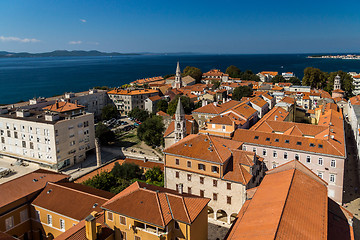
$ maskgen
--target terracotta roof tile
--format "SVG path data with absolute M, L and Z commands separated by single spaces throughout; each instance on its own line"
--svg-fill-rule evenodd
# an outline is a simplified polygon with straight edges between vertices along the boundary
M 86 108 L 85 107 L 81 105 L 75 104 L 65 101 L 61 101 L 45 107 L 44 106 L 43 110 L 47 110 L 49 111 L 62 113 L 65 112 L 73 111 L 78 110 Z
M 0 207 L 4 206 L 38 191 L 44 188 L 48 182 L 56 182 L 63 181 L 70 177 L 67 175 L 61 174 L 43 169 L 39 169 L 35 171 L 0 185 L 0 190 L 1 194 L 0 201 Z
M 153 94 L 158 93 L 158 90 L 147 89 L 137 90 L 128 90 L 118 89 L 114 89 L 109 91 L 108 90 L 107 94 L 124 95 L 134 95 L 149 94 Z
M 145 222 L 165 228 L 172 219 L 191 224 L 194 220 L 207 205 L 210 200 L 189 194 L 180 194 L 176 191 L 143 183 L 136 182 L 127 188 L 131 190 L 124 189 L 125 193 L 120 193 L 103 205 L 104 209 L 112 211 L 131 218 L 138 219 Z

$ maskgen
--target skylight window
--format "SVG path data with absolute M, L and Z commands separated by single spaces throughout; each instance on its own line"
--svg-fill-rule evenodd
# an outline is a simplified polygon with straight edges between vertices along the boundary
M 310 143 L 310 147 L 315 147 L 315 144 L 314 143 Z
M 266 138 L 266 141 L 270 141 L 270 138 Z
M 285 143 L 289 143 L 289 140 L 285 140 Z
M 254 139 L 259 139 L 259 136 L 255 136 Z
M 297 145 L 302 145 L 302 142 L 297 142 Z
M 279 142 L 279 139 L 277 138 L 276 137 L 275 142 Z
M 319 148 L 323 148 L 323 145 L 321 144 L 318 145 Z

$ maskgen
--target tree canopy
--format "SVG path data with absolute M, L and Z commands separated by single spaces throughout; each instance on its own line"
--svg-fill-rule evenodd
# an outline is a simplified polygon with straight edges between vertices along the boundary
M 156 109 L 157 107 L 157 111 L 160 111 L 167 112 L 168 106 L 168 102 L 166 100 L 162 99 L 158 101 L 157 104 Z
M 328 75 L 328 79 L 327 84 L 324 90 L 328 91 L 330 94 L 333 90 L 335 76 L 339 75 L 341 79 L 341 86 L 342 90 L 344 90 L 347 97 L 351 97 L 353 96 L 352 92 L 354 88 L 352 76 L 347 73 L 342 71 L 338 71 L 336 72 L 332 72 L 329 74 Z
M 272 78 L 272 83 L 286 82 L 284 81 L 286 81 L 284 77 L 281 75 L 276 75 L 276 76 Z
M 289 82 L 293 84 L 294 85 L 301 85 L 301 80 L 299 78 L 295 77 L 291 77 L 287 82 Z
M 320 69 L 311 67 L 308 67 L 304 69 L 304 76 L 302 80 L 302 84 L 305 86 L 309 86 L 312 88 L 324 89 L 326 87 L 327 83 L 328 74 L 326 72 L 322 72 Z
M 241 74 L 241 70 L 237 67 L 233 65 L 232 65 L 227 68 L 225 73 L 229 75 L 229 77 L 234 78 L 240 78 L 242 73 Z
M 242 97 L 248 97 L 252 95 L 253 94 L 252 87 L 250 86 L 238 86 L 240 87 L 236 87 L 233 92 L 232 97 L 233 100 L 237 100 L 240 101 Z
M 109 104 L 104 107 L 103 106 L 102 113 L 102 120 L 110 120 L 110 119 L 119 117 L 120 115 L 117 109 L 116 110 L 116 106 L 112 104 Z
M 120 164 L 116 162 L 114 165 L 113 169 L 111 171 L 111 175 L 112 173 L 115 178 L 121 178 L 126 180 L 130 180 L 136 178 L 141 178 L 143 172 L 138 165 L 131 163 L 124 163 L 120 165 Z
M 142 122 L 146 120 L 148 117 L 149 119 L 149 112 L 145 110 L 140 109 L 137 107 L 135 107 L 135 108 L 131 110 L 128 114 L 129 117 L 132 117 Z
M 181 100 L 181 102 L 183 107 L 186 114 L 191 114 L 192 110 L 194 109 L 194 105 L 191 101 L 189 97 L 177 95 L 172 101 L 171 100 L 168 106 L 167 112 L 171 117 L 174 113 L 175 114 L 178 101 L 179 97 Z
M 200 83 L 202 78 L 202 71 L 198 68 L 190 66 L 187 66 L 183 71 L 183 76 L 188 76 L 188 75 L 192 77 L 196 80 L 196 83 Z
M 163 186 L 164 175 L 160 168 L 159 167 L 155 167 L 153 168 L 148 170 L 145 174 L 146 183 L 147 183 L 159 186 Z
M 137 135 L 140 140 L 144 141 L 147 145 L 156 147 L 157 146 L 162 146 L 164 142 L 163 138 L 164 126 L 161 116 L 157 116 L 155 115 L 146 120 L 140 125 L 139 126 L 137 130 Z
M 95 131 L 95 137 L 98 138 L 101 144 L 106 145 L 110 142 L 111 142 L 115 141 L 115 133 L 113 132 L 106 126 L 102 123 L 101 122 L 97 124 Z

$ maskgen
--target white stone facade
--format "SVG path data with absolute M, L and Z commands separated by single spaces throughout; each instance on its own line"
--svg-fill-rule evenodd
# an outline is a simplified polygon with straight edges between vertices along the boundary
M 200 191 L 203 191 L 205 197 L 210 198 L 211 200 L 208 205 L 214 212 L 214 217 L 216 221 L 218 211 L 225 211 L 227 216 L 227 223 L 231 224 L 230 223 L 231 215 L 237 215 L 246 199 L 246 186 L 239 183 L 234 182 L 227 180 L 191 172 L 184 171 L 172 168 L 165 167 L 165 176 L 166 181 L 164 187 L 176 190 L 176 186 L 183 183 L 183 192 L 189 193 L 196 195 L 201 195 Z M 228 203 L 228 198 L 229 196 L 232 202 Z M 213 181 L 218 181 L 215 187 Z M 229 183 L 232 189 L 228 189 L 228 185 Z M 214 194 L 216 194 L 216 200 L 214 200 Z M 199 178 L 203 178 L 203 184 L 202 182 Z M 189 187 L 192 190 L 189 192 Z
M 94 140 L 95 136 L 94 123 L 94 115 L 90 113 L 79 114 L 79 115 L 53 121 L 46 121 L 44 112 L 36 116 L 22 117 L 16 117 L 14 112 L 12 115 L 4 114 L 0 114 L 0 156 L 3 155 L 18 159 L 34 162 L 56 170 L 72 165 L 77 162 L 83 161 L 86 157 L 86 152 L 94 148 Z

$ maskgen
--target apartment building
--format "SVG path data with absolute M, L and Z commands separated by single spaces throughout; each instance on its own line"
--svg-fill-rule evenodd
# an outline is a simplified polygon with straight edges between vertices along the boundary
M 222 138 L 201 134 L 194 134 L 188 136 L 170 147 L 164 150 L 165 158 L 165 187 L 172 189 L 181 189 L 190 194 L 194 194 L 212 199 L 209 204 L 209 211 L 213 216 L 215 220 L 220 219 L 229 224 L 234 217 L 238 212 L 246 199 L 246 189 L 254 187 L 258 185 L 264 175 L 264 166 L 261 158 L 252 152 L 240 151 L 241 143 Z
M 259 76 L 261 82 L 271 82 L 271 81 L 274 77 L 278 75 L 278 72 L 272 71 L 262 71 L 255 75 Z
M 101 190 L 92 188 L 84 185 L 66 182 L 64 183 L 48 183 L 41 193 L 32 201 L 31 206 L 32 206 L 31 213 L 33 217 L 32 226 L 33 229 L 39 229 L 39 237 L 41 233 L 44 238 L 52 239 L 55 238 L 75 225 L 88 216 L 91 212 L 95 211 L 100 212 L 101 210 L 100 206 L 113 197 L 115 194 Z
M 31 239 L 40 239 L 32 236 L 38 236 L 39 230 L 32 227 L 31 221 L 33 217 L 31 209 L 31 202 L 42 190 L 49 182 L 61 182 L 66 181 L 69 176 L 41 169 L 35 171 L 22 176 L 13 180 L 7 182 L 0 185 L 0 233 L 3 232 L 18 239 L 24 240 Z M 2 239 L 1 235 L 0 239 Z
M 95 147 L 94 138 L 95 138 L 94 117 L 93 113 L 86 113 L 83 106 L 66 102 L 57 102 L 40 110 L 14 109 L 0 108 L 0 155 L 22 160 L 38 163 L 42 166 L 56 170 L 60 170 L 81 161 L 85 160 L 87 152 Z
M 146 110 L 150 113 L 155 113 L 157 110 L 157 103 L 162 99 L 159 95 L 155 95 L 155 96 L 150 97 L 146 99 L 145 100 L 145 110 Z
M 146 89 L 138 90 L 134 90 L 126 89 L 128 90 L 119 89 L 116 89 L 112 90 L 107 92 L 107 93 L 109 97 L 115 105 L 121 114 L 125 114 L 126 115 L 133 109 L 137 107 L 140 109 L 145 109 L 145 99 L 155 96 L 159 94 L 158 90 Z
M 360 157 L 359 153 L 360 145 L 360 96 L 358 95 L 349 99 L 347 107 L 348 120 L 351 126 L 352 132 L 353 135 L 356 142 L 356 150 L 358 161 L 358 170 L 360 170 Z M 359 177 L 360 180 L 360 174 L 358 177 Z
M 354 240 L 353 221 L 353 215 L 340 205 L 336 204 L 332 199 L 328 198 L 327 187 L 327 183 L 299 161 L 294 160 L 267 172 L 261 184 L 249 194 L 247 200 L 238 215 L 235 223 L 226 235 L 225 240 L 230 240 L 241 239 L 245 240 L 262 239 L 292 239 L 296 240 L 311 239 L 347 239 Z
M 348 73 L 352 76 L 353 80 L 354 89 L 353 91 L 353 95 L 359 95 L 360 93 L 360 74 L 354 72 L 352 73 Z
M 338 111 L 336 104 L 328 104 L 319 114 L 318 125 L 307 124 L 272 120 L 261 121 L 249 130 L 241 129 L 237 129 L 234 134 L 233 140 L 243 143 L 242 150 L 252 151 L 264 158 L 264 161 L 268 169 L 272 169 L 292 160 L 298 160 L 309 168 L 317 175 L 328 183 L 328 195 L 337 202 L 342 204 L 343 185 L 344 163 L 346 156 L 346 149 L 345 145 L 343 117 L 341 111 Z
M 173 239 L 204 240 L 208 239 L 208 231 L 207 206 L 209 199 L 176 191 L 139 182 L 135 182 L 127 188 L 101 206 L 105 213 L 105 224 L 114 230 L 114 239 L 131 239 L 140 240 Z

